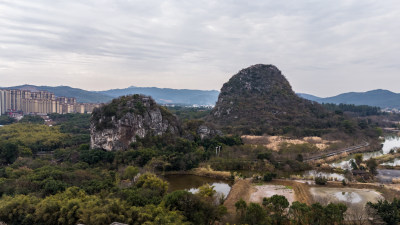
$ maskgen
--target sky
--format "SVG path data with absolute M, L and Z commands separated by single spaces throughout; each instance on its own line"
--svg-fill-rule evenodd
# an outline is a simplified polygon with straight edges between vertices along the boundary
M 145 0 L 0 0 L 0 87 L 28 84 L 56 86 L 64 85 L 91 90 L 102 90 L 132 86 L 219 90 L 226 81 L 240 70 L 254 64 L 273 64 L 283 72 L 295 91 L 325 97 L 351 91 L 366 91 L 374 89 L 386 89 L 400 93 L 400 5 L 398 0 L 337 0 L 333 1 L 309 0 L 253 0 L 249 1 L 231 0 L 167 0 L 163 1 Z

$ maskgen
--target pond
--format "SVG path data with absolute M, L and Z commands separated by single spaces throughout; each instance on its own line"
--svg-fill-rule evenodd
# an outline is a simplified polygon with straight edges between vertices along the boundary
M 315 170 L 311 170 L 309 171 L 305 171 L 302 175 L 305 177 L 325 177 L 329 180 L 334 180 L 341 181 L 345 179 L 344 175 L 342 174 L 334 173 L 324 172 L 320 172 Z
M 383 145 L 382 150 L 373 152 L 362 153 L 364 161 L 371 158 L 387 154 L 395 147 L 400 147 L 400 138 L 397 136 L 386 136 Z M 315 177 L 320 176 L 328 178 L 330 180 L 336 180 L 340 181 L 346 178 L 343 174 L 324 172 L 320 172 L 313 170 L 303 172 L 303 177 Z M 380 182 L 388 182 L 390 176 L 390 183 L 392 178 L 400 174 L 395 171 L 390 172 L 389 170 L 383 171 L 378 170 L 379 175 L 377 177 Z M 343 169 L 353 170 L 350 165 L 350 160 L 353 159 L 354 155 L 350 155 L 350 156 L 338 162 L 332 163 L 330 166 Z M 382 165 L 391 165 L 393 166 L 400 165 L 400 159 L 397 159 L 392 162 L 386 163 Z
M 395 170 L 381 169 L 377 171 L 379 173 L 376 176 L 379 181 L 379 182 L 384 183 L 392 183 L 392 179 L 395 178 L 400 178 L 400 170 Z
M 319 202 L 324 204 L 328 202 L 338 202 L 354 204 L 364 206 L 368 201 L 375 202 L 383 198 L 381 194 L 374 190 L 370 189 L 366 189 L 344 188 L 340 188 L 318 187 L 310 187 L 310 192 L 316 202 Z
M 336 199 L 342 202 L 356 203 L 360 203 L 362 201 L 362 197 L 357 193 L 353 192 L 348 192 L 338 191 L 340 192 L 335 192 L 333 195 Z
M 396 158 L 398 159 L 394 159 L 393 161 L 383 163 L 380 165 L 395 166 L 400 166 L 400 158 Z
M 225 180 L 223 180 L 212 178 L 204 177 L 193 175 L 166 175 L 163 177 L 168 183 L 169 181 L 169 190 L 167 191 L 172 192 L 178 190 L 186 190 L 190 192 L 195 193 L 197 192 L 199 187 L 205 184 L 210 184 L 208 185 L 214 186 L 214 191 L 215 189 L 218 194 L 223 194 L 226 198 L 228 195 L 230 191 L 233 184 L 233 182 Z
M 383 144 L 382 150 L 373 152 L 362 153 L 363 157 L 363 160 L 367 160 L 371 158 L 377 157 L 383 155 L 389 154 L 390 150 L 394 149 L 392 148 L 400 147 L 400 137 L 396 136 L 387 136 L 384 141 Z M 352 155 L 350 156 L 344 160 L 330 164 L 333 167 L 345 169 L 351 170 L 350 161 L 354 156 Z

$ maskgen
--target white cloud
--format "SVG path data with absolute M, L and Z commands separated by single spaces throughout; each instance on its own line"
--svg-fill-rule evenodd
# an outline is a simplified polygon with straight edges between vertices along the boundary
M 93 90 L 126 87 L 132 85 L 180 88 L 219 89 L 228 78 L 244 67 L 258 63 L 274 64 L 283 71 L 296 91 L 326 96 L 348 91 L 360 91 L 382 88 L 400 92 L 398 71 L 400 67 L 398 62 L 400 46 L 399 40 L 400 6 L 395 0 L 384 0 L 380 1 L 364 0 L 313 1 L 309 0 L 283 1 L 245 1 L 229 0 L 225 1 L 207 0 L 190 1 L 168 0 L 164 1 L 148 0 L 58 0 L 3 0 L 0 4 L 0 87 L 25 83 L 53 85 L 68 85 Z

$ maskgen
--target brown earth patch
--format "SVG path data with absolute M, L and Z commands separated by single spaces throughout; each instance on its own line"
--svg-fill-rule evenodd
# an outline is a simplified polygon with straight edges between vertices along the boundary
M 228 213 L 223 220 L 225 225 L 225 223 L 235 224 L 236 220 L 236 210 L 235 203 L 241 199 L 249 203 L 251 194 L 257 191 L 257 188 L 255 188 L 255 184 L 249 179 L 240 180 L 235 183 L 232 188 L 227 198 L 224 203 L 224 206 L 227 207 Z M 295 181 L 285 180 L 273 180 L 272 182 L 264 183 L 266 185 L 276 185 L 289 187 L 293 190 L 294 194 L 294 201 L 298 201 L 303 203 L 310 204 L 312 203 L 312 197 L 309 191 L 309 188 L 307 184 Z
M 278 195 L 285 196 L 285 197 L 291 205 L 293 203 L 295 199 L 295 195 L 294 191 L 291 186 L 278 185 L 262 184 L 260 185 L 254 186 L 255 190 L 251 195 L 249 201 L 252 202 L 261 204 L 262 203 L 264 198 L 268 198 L 273 196 L 274 195 Z
M 338 142 L 336 141 L 328 141 L 323 139 L 319 137 L 305 137 L 301 139 L 293 139 L 281 136 L 261 136 L 247 135 L 243 135 L 241 138 L 245 144 L 256 145 L 261 145 L 267 148 L 271 149 L 275 151 L 279 151 L 279 149 L 280 145 L 284 143 L 295 144 L 303 144 L 307 143 L 315 145 L 318 149 L 323 150 L 327 149 L 331 144 L 336 143 Z
M 223 221 L 228 223 L 232 223 L 236 222 L 236 210 L 235 203 L 241 199 L 242 199 L 247 202 L 249 201 L 250 194 L 252 190 L 252 186 L 251 181 L 250 179 L 246 179 L 244 180 L 239 180 L 235 183 L 231 189 L 231 190 L 224 203 L 224 205 L 227 209 L 228 213 L 225 217 Z

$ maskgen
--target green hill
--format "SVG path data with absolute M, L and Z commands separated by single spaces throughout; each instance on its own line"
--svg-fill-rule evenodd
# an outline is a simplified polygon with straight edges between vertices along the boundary
M 357 122 L 345 116 L 336 114 L 326 109 L 319 104 L 299 97 L 292 89 L 289 83 L 278 68 L 272 65 L 267 65 L 259 64 L 243 69 L 223 85 L 216 105 L 207 119 L 229 133 L 254 134 L 262 135 L 260 134 L 280 135 L 285 134 L 297 136 L 320 136 L 329 133 L 342 133 L 355 134 L 360 131 L 360 127 L 357 126 Z

